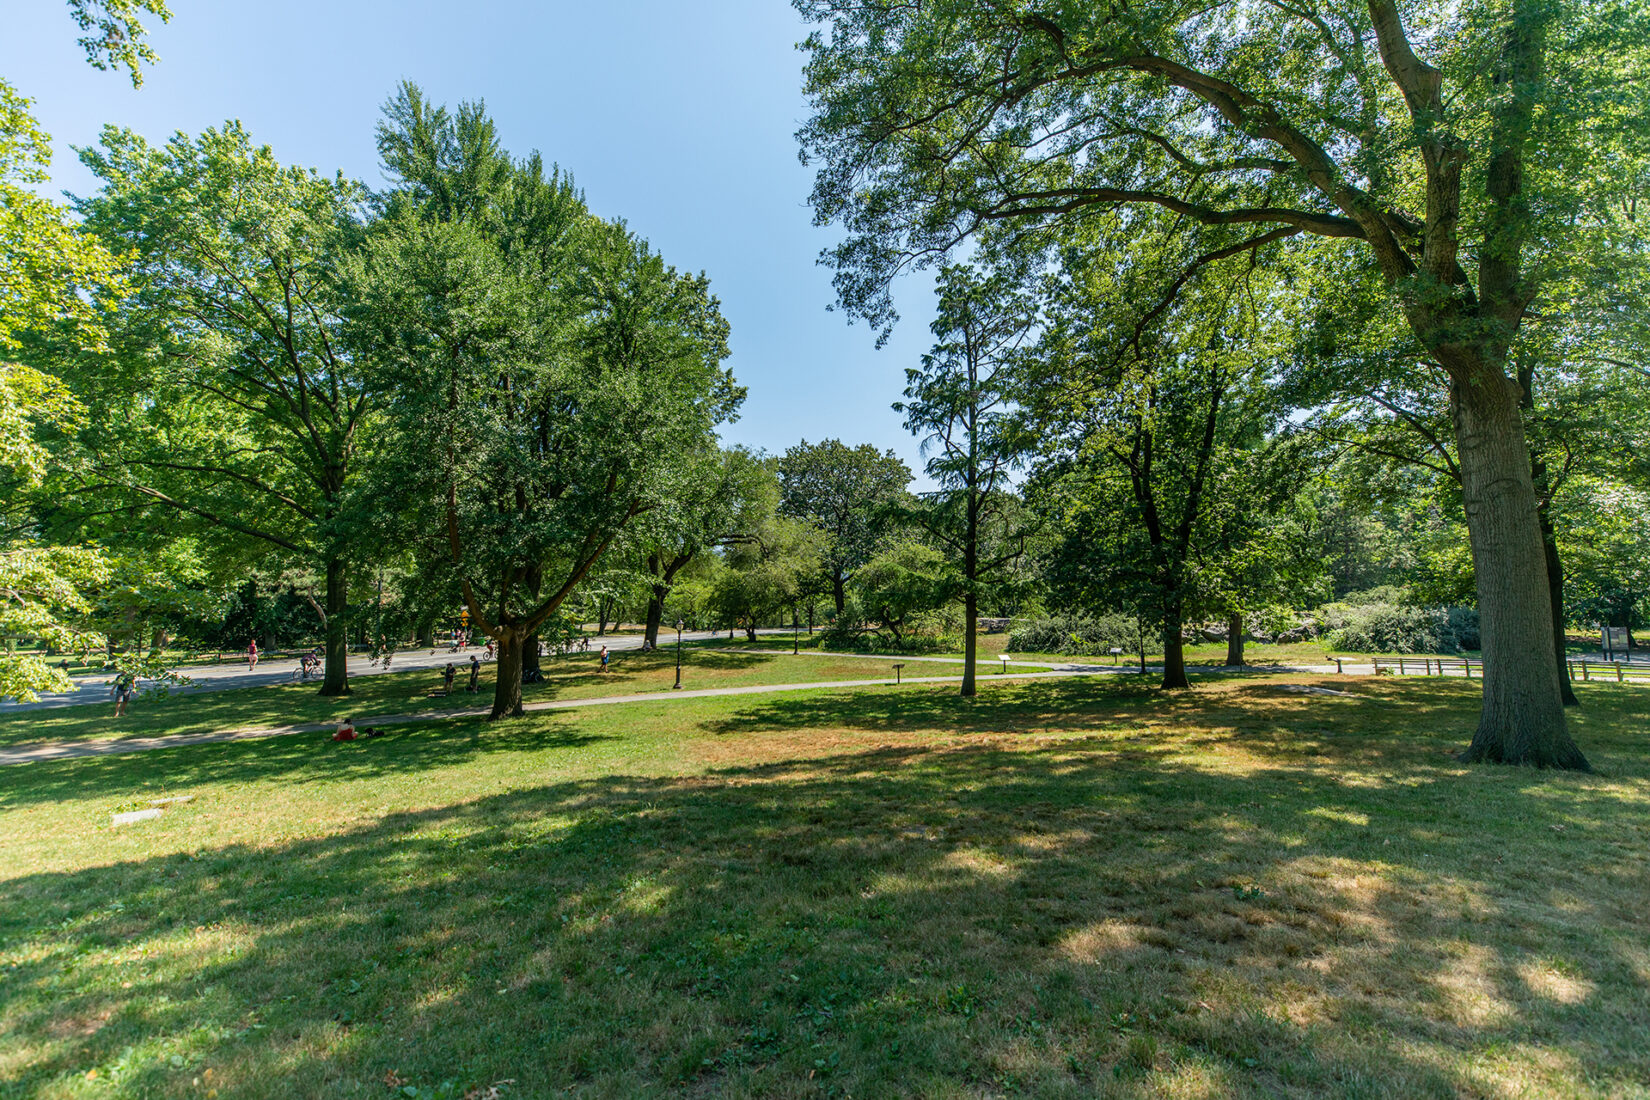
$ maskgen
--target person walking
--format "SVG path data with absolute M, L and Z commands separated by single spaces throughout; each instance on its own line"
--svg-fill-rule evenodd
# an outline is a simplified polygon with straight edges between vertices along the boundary
M 113 683 L 112 690 L 116 702 L 115 718 L 123 717 L 133 693 L 135 682 L 135 674 L 128 671 L 120 674 Z
M 604 644 L 601 648 L 599 657 L 600 663 L 600 671 L 605 674 L 608 670 L 610 658 L 609 648 Z
M 478 658 L 475 654 L 470 654 L 470 664 L 469 681 L 467 690 L 474 694 L 478 689 L 478 683 L 480 668 L 480 662 Z
M 247 656 L 249 671 L 255 671 L 259 656 L 259 651 L 254 638 L 250 640 L 247 652 Z
M 456 672 L 453 662 L 448 662 L 445 667 L 443 674 L 443 679 L 444 693 L 448 694 L 452 693 Z

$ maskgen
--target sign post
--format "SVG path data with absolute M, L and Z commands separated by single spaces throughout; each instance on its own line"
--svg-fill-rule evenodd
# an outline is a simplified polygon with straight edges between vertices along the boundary
M 1602 628 L 1603 644 L 1606 659 L 1610 661 L 1623 660 L 1630 660 L 1627 628 L 1621 627 L 1606 626 Z

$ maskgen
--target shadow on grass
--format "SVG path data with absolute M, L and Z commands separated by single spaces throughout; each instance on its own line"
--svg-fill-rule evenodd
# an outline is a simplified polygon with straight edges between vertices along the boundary
M 275 779 L 294 784 L 370 778 L 395 774 L 414 775 L 475 760 L 483 754 L 579 748 L 614 738 L 578 732 L 571 714 L 532 720 L 489 724 L 480 719 L 457 717 L 392 728 L 385 736 L 342 746 L 333 744 L 327 732 L 300 733 L 260 739 L 202 744 L 124 754 L 77 758 L 9 766 L 0 775 L 11 782 L 0 788 L 0 809 L 93 797 L 118 792 L 140 793 L 222 783 L 245 783 Z
M 207 691 L 173 692 L 140 696 L 125 719 L 112 718 L 112 704 L 103 702 L 0 714 L 0 748 L 52 741 L 109 740 L 332 721 L 347 715 L 362 717 L 375 714 L 433 714 L 491 706 L 493 695 L 493 665 L 484 665 L 477 693 L 467 692 L 467 662 L 455 661 L 458 672 L 454 693 L 438 699 L 429 695 L 443 684 L 440 668 L 353 677 L 353 694 L 339 699 L 319 696 L 319 684 L 282 683 Z M 600 674 L 595 653 L 544 658 L 545 681 L 522 686 L 525 702 L 561 699 L 573 694 L 626 694 L 668 689 L 676 657 L 662 650 L 644 654 L 632 651 L 615 654 L 611 672 Z M 724 674 L 750 671 L 769 661 L 768 657 L 706 651 L 686 654 L 692 671 Z
M 392 1079 L 418 1086 L 515 1080 L 511 1095 L 981 1095 L 1096 1096 L 1217 1095 L 1454 1096 L 1492 1092 L 1477 1064 L 1486 1057 L 1537 1094 L 1611 1095 L 1650 1072 L 1632 1025 L 1648 1002 L 1632 913 L 1622 900 L 1644 848 L 1605 850 L 1623 829 L 1623 806 L 1595 794 L 1596 782 L 1499 770 L 1449 774 L 1417 765 L 1393 778 L 1341 745 L 1342 770 L 1268 764 L 1228 773 L 1188 764 L 1158 711 L 1139 710 L 1150 692 L 1104 700 L 1136 730 L 1060 741 L 889 748 L 727 768 L 700 777 L 556 783 L 380 821 L 332 837 L 187 854 L 9 881 L 0 895 L 0 1049 L 33 1046 L 6 1095 L 32 1097 L 97 1068 L 118 1096 L 186 1094 L 185 1080 L 211 1066 L 224 1096 L 368 1095 Z M 939 698 L 869 698 L 843 720 L 880 726 L 948 712 Z M 1086 714 L 1074 684 L 1028 688 L 1036 721 L 1072 722 Z M 805 700 L 750 707 L 724 734 L 807 720 Z M 425 768 L 445 749 L 407 737 L 371 767 Z M 957 731 L 1008 736 L 983 697 Z M 551 727 L 541 745 L 574 735 Z

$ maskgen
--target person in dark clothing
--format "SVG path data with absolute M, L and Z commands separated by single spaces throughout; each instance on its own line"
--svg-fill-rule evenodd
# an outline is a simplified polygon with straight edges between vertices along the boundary
M 128 672 L 122 672 L 115 682 L 112 689 L 116 703 L 115 717 L 119 718 L 123 716 L 132 697 L 135 686 L 135 674 Z
M 468 689 L 472 694 L 478 690 L 478 683 L 480 668 L 480 662 L 476 654 L 470 655 L 470 667 Z
M 450 694 L 453 688 L 456 672 L 453 663 L 449 662 L 445 667 L 443 674 L 443 683 L 444 691 Z

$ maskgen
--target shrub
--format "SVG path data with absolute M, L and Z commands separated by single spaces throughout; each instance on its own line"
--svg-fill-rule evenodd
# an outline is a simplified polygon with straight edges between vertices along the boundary
M 1479 647 L 1478 615 L 1474 609 L 1461 607 L 1416 607 L 1389 597 L 1400 594 L 1391 589 L 1379 590 L 1323 607 L 1321 614 L 1329 642 L 1334 648 L 1358 652 L 1421 653 L 1455 652 Z
M 1479 628 L 1479 617 L 1476 608 L 1456 606 L 1448 608 L 1450 628 L 1453 632 L 1459 648 L 1465 650 L 1477 650 L 1481 648 L 1481 642 Z
M 879 631 L 867 625 L 857 593 L 848 593 L 843 612 L 821 633 L 819 645 L 822 650 L 844 652 L 892 652 L 918 654 L 962 650 L 962 640 L 944 629 L 950 620 L 941 613 L 931 612 L 911 617 L 911 630 L 897 640 L 889 633 Z
M 1004 652 L 1030 652 L 1066 655 L 1091 655 L 1103 653 L 1113 647 L 1131 650 L 1138 644 L 1138 629 L 1134 620 L 1125 616 L 1113 614 L 1095 617 L 1078 615 L 1060 616 L 1026 622 L 1012 629 Z

